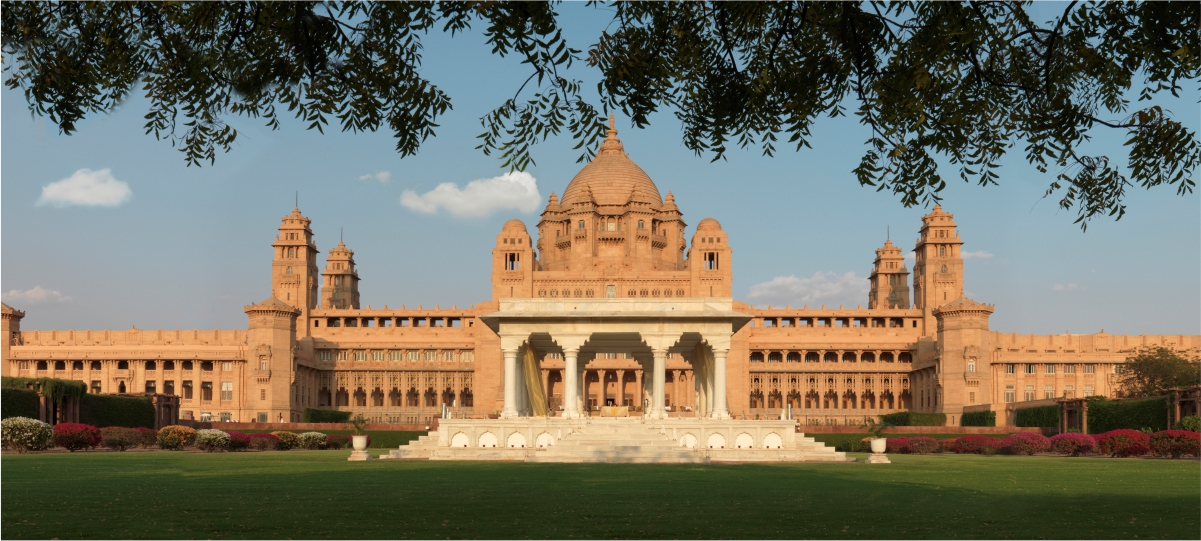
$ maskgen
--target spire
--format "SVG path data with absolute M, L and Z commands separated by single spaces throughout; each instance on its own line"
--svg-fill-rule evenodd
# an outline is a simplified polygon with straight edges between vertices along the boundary
M 606 137 L 599 148 L 598 154 L 609 152 L 618 152 L 624 154 L 624 148 L 617 136 L 617 131 L 615 127 L 615 118 L 613 114 L 610 114 L 609 123 L 609 127 L 606 133 Z

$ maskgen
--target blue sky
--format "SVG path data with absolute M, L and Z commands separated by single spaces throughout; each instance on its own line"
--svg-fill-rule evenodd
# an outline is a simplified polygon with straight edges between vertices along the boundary
M 208 167 L 189 167 L 170 145 L 143 133 L 144 100 L 135 97 L 114 114 L 86 119 L 75 136 L 61 136 L 47 120 L 31 117 L 20 91 L 0 91 L 3 145 L 0 149 L 0 287 L 7 303 L 28 312 L 23 328 L 245 328 L 242 306 L 269 296 L 271 243 L 281 217 L 289 213 L 298 190 L 301 210 L 312 219 L 318 247 L 323 253 L 337 244 L 340 228 L 359 265 L 363 305 L 464 306 L 489 299 L 490 251 L 502 223 L 517 216 L 532 230 L 549 192 L 560 193 L 581 166 L 567 136 L 538 146 L 530 173 L 540 202 L 529 212 L 528 198 L 517 197 L 489 213 L 453 193 L 421 197 L 445 182 L 465 189 L 471 181 L 504 176 L 500 161 L 476 151 L 479 118 L 509 96 L 528 75 L 516 60 L 492 57 L 479 32 L 457 37 L 428 35 L 423 73 L 451 95 L 454 107 L 416 156 L 400 160 L 388 132 L 358 134 L 306 131 L 300 122 L 286 119 L 278 132 L 239 118 L 230 120 L 241 132 L 236 148 Z M 992 329 L 1022 333 L 1201 333 L 1201 206 L 1198 194 L 1177 196 L 1171 188 L 1129 190 L 1127 215 L 1120 221 L 1096 219 L 1085 234 L 1043 194 L 1051 178 L 1023 162 L 1020 144 L 1001 168 L 1001 186 L 984 188 L 951 180 L 942 206 L 956 217 L 967 250 L 980 256 L 966 261 L 966 291 L 974 299 L 996 305 Z M 911 251 L 925 208 L 903 208 L 894 196 L 858 186 L 851 172 L 863 153 L 866 131 L 852 117 L 823 121 L 814 128 L 813 149 L 762 157 L 757 150 L 736 151 L 717 163 L 684 149 L 675 117 L 661 112 L 644 131 L 631 128 L 627 119 L 616 120 L 627 151 L 665 193 L 672 190 L 689 225 L 711 216 L 722 222 L 734 250 L 735 298 L 763 305 L 866 305 L 867 278 L 875 252 L 891 227 L 893 242 Z M 563 5 L 569 43 L 583 50 L 608 22 L 608 16 L 577 4 Z M 93 195 L 111 206 L 66 205 L 43 188 L 67 179 L 108 181 L 113 190 Z M 1096 131 L 1091 154 L 1106 154 L 1124 164 L 1123 133 Z M 1156 100 L 1200 132 L 1201 112 L 1194 98 Z M 595 74 L 581 64 L 574 73 L 594 88 Z M 487 194 L 492 182 L 467 193 Z

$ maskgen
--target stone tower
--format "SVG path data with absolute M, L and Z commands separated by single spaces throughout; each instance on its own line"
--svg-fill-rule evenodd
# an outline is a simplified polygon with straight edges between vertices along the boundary
M 285 422 L 299 421 L 299 410 L 294 408 L 292 397 L 296 371 L 295 352 L 297 318 L 302 311 L 276 298 L 271 297 L 261 302 L 244 307 L 248 319 L 247 346 L 248 376 L 244 385 L 243 410 L 239 419 L 262 420 L 278 423 L 281 414 Z
M 732 297 L 732 250 L 728 243 L 728 237 L 717 220 L 705 217 L 697 226 L 688 255 L 687 264 L 691 277 L 693 297 L 710 297 L 727 298 Z
M 10 351 L 11 345 L 20 345 L 20 321 L 25 315 L 24 311 L 14 309 L 6 304 L 0 302 L 0 339 L 4 340 L 0 344 L 0 367 L 3 367 L 2 376 L 14 376 L 17 374 L 9 374 L 9 368 Z
M 876 251 L 876 256 L 870 278 L 869 309 L 910 309 L 909 272 L 904 263 L 904 257 L 899 248 L 892 244 L 890 240 L 886 240 L 885 245 Z
M 938 363 L 935 369 L 938 377 L 921 379 L 930 383 L 927 392 L 935 397 L 935 407 L 925 411 L 936 411 L 948 414 L 948 423 L 955 426 L 958 422 L 957 417 L 952 424 L 952 415 L 956 417 L 962 415 L 963 407 L 994 402 L 987 394 L 991 388 L 991 356 L 993 349 L 989 327 L 989 319 L 995 308 L 964 297 L 960 297 L 933 310 L 937 323 Z
M 275 253 L 272 268 L 272 297 L 301 310 L 303 314 L 316 307 L 318 298 L 317 269 L 316 261 L 318 252 L 312 240 L 313 236 L 309 220 L 296 207 L 290 215 L 282 218 L 277 237 L 272 245 Z
M 516 219 L 512 219 L 505 223 L 500 234 L 496 238 L 496 245 L 492 252 L 493 301 L 503 298 L 533 298 L 533 274 L 539 265 L 534 248 L 531 244 L 531 238 L 523 222 Z
M 328 253 L 326 268 L 323 273 L 323 287 L 321 297 L 321 308 L 326 309 L 360 309 L 359 290 L 359 279 L 354 260 L 354 252 L 346 247 L 342 241 Z
M 914 270 L 914 295 L 915 307 L 924 310 L 925 329 L 932 329 L 935 325 L 933 310 L 963 295 L 963 262 L 960 249 L 963 243 L 958 234 L 952 214 L 944 212 L 940 205 L 936 205 L 930 213 L 922 217 L 923 223 L 915 249 L 916 259 Z

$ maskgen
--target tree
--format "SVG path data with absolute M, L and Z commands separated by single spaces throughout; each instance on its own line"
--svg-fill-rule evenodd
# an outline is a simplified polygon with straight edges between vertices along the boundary
M 1118 376 L 1121 387 L 1126 394 L 1133 396 L 1151 396 L 1163 394 L 1167 388 L 1186 387 L 1201 384 L 1201 357 L 1160 346 L 1139 349 L 1126 359 Z
M 1029 164 L 1057 174 L 1045 193 L 1075 212 L 1082 229 L 1096 216 L 1123 216 L 1127 188 L 1173 186 L 1179 195 L 1192 194 L 1200 151 L 1195 132 L 1158 105 L 1133 108 L 1128 96 L 1135 91 L 1139 102 L 1198 83 L 1201 4 L 1191 2 L 1071 3 L 1046 24 L 1033 21 L 1028 3 L 927 2 L 616 3 L 611 25 L 584 54 L 564 41 L 554 4 L 540 3 L 7 3 L 2 16 L 8 87 L 22 89 L 33 112 L 50 117 L 63 133 L 72 133 L 79 118 L 111 110 L 132 91 L 143 89 L 151 101 L 145 130 L 178 146 L 190 165 L 214 161 L 217 147 L 227 152 L 238 134 L 223 119 L 230 114 L 260 119 L 278 128 L 277 104 L 322 132 L 333 116 L 345 131 L 392 129 L 401 157 L 413 154 L 437 127 L 437 118 L 451 108 L 451 98 L 420 75 L 422 36 L 435 31 L 459 33 L 480 22 L 493 53 L 500 57 L 516 55 L 530 74 L 524 84 L 481 119 L 480 151 L 499 154 L 507 168 L 523 169 L 533 163 L 533 145 L 566 131 L 577 143 L 581 160 L 589 159 L 604 132 L 604 114 L 619 110 L 643 128 L 659 110 L 674 114 L 683 126 L 683 143 L 698 154 L 721 160 L 731 147 L 755 147 L 774 155 L 781 137 L 798 151 L 810 145 L 813 124 L 820 116 L 844 116 L 849 108 L 872 131 L 855 175 L 860 184 L 894 192 L 905 206 L 931 203 L 946 185 L 935 158 L 946 157 L 963 181 L 997 185 L 999 160 L 1019 143 Z M 1088 155 L 1085 145 L 1098 130 L 1123 130 L 1129 151 L 1125 170 L 1107 156 Z M 595 105 L 565 70 L 581 59 L 600 72 Z

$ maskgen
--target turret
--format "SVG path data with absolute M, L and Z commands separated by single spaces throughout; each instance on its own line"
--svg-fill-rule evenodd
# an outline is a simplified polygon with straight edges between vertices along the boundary
M 342 241 L 328 253 L 326 269 L 322 272 L 323 284 L 321 306 L 325 309 L 360 309 L 359 288 L 360 279 L 355 268 L 354 252 L 348 249 Z
M 717 220 L 705 217 L 698 225 L 693 237 L 686 264 L 691 275 L 692 297 L 708 297 L 727 298 L 732 297 L 732 250 L 728 244 L 728 237 Z
M 20 345 L 20 321 L 26 315 L 24 311 L 14 309 L 6 304 L 0 302 L 0 339 L 4 340 L 0 344 L 0 372 L 4 376 L 16 376 L 18 372 L 17 367 L 10 357 L 11 345 Z
M 876 251 L 876 256 L 870 278 L 869 309 L 908 309 L 910 305 L 910 294 L 908 282 L 909 272 L 904 263 L 904 257 L 899 248 L 892 244 L 890 240 L 886 240 L 885 245 Z
M 281 414 L 285 422 L 299 421 L 299 410 L 295 409 L 291 399 L 296 369 L 294 346 L 296 342 L 297 320 L 301 311 L 273 296 L 263 301 L 244 307 L 248 320 L 247 343 L 247 362 L 250 374 L 245 380 L 246 389 L 231 389 L 236 393 L 241 393 L 243 409 L 239 419 L 252 419 L 279 422 Z
M 302 320 L 308 309 L 316 308 L 318 299 L 317 270 L 316 260 L 318 252 L 313 241 L 313 234 L 310 228 L 310 220 L 296 208 L 291 214 L 282 218 L 277 237 L 272 245 L 274 249 L 274 257 L 272 265 L 272 296 L 302 311 Z
M 492 267 L 493 301 L 503 298 L 533 298 L 533 271 L 537 269 L 538 263 L 531 239 L 523 222 L 512 218 L 502 228 L 496 239 L 496 245 L 493 250 Z
M 930 213 L 922 217 L 923 223 L 915 249 L 916 260 L 914 270 L 914 293 L 915 307 L 923 310 L 926 330 L 934 328 L 935 323 L 932 311 L 942 305 L 963 296 L 963 262 L 960 249 L 963 242 L 958 235 L 952 214 L 944 212 L 937 204 Z

